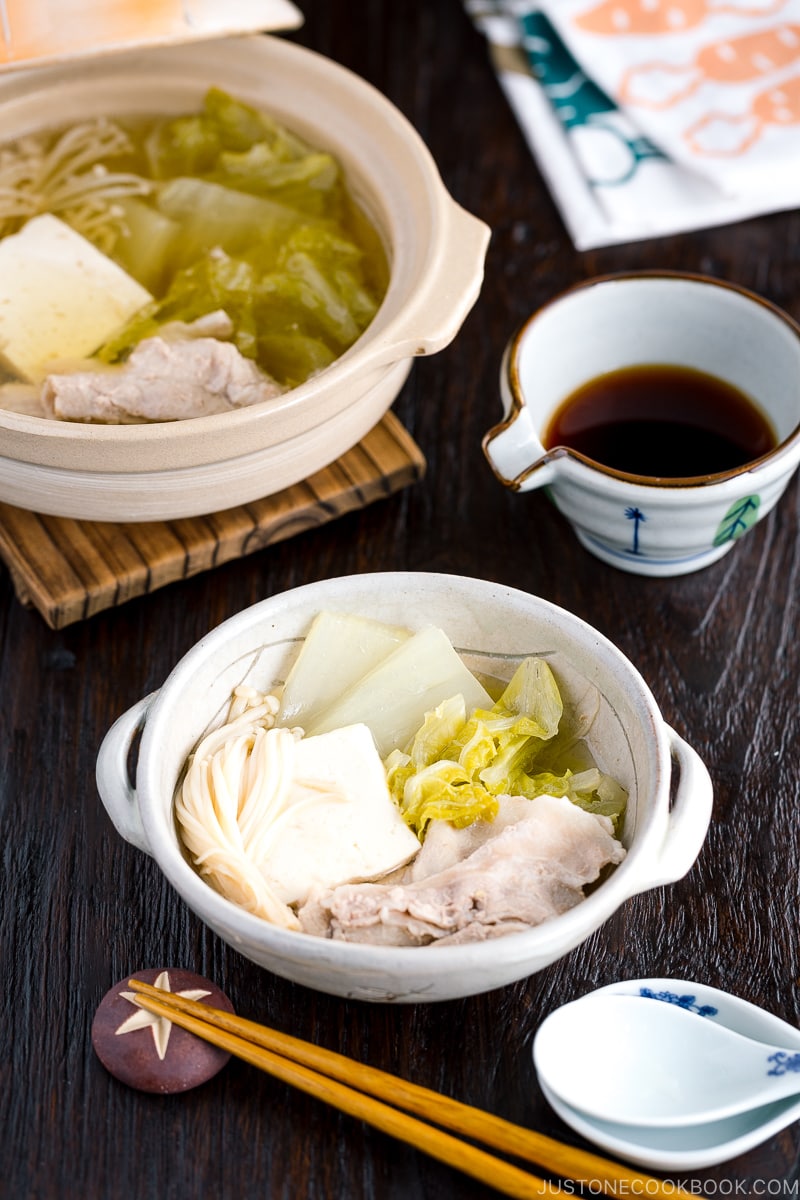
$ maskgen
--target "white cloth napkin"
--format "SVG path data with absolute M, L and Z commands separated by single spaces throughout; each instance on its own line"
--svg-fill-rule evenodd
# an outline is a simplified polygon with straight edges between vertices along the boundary
M 465 0 L 466 9 L 488 40 L 497 74 L 578 250 L 722 224 L 800 204 L 800 0 Z

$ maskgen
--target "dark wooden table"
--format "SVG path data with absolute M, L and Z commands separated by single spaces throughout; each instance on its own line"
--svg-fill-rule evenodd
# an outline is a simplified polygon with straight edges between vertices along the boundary
M 729 227 L 580 254 L 574 250 L 490 67 L 484 43 L 456 0 L 306 0 L 304 28 L 290 37 L 343 63 L 378 86 L 415 124 L 432 150 L 450 192 L 494 229 L 482 296 L 452 347 L 416 365 L 394 408 L 428 458 L 424 482 L 320 529 L 56 632 L 17 602 L 6 572 L 0 578 L 1 841 L 0 1195 L 5 1199 L 268 1197 L 272 1200 L 467 1200 L 495 1193 L 236 1062 L 203 1088 L 174 1099 L 141 1095 L 113 1081 L 92 1053 L 89 1030 L 98 1001 L 113 983 L 138 967 L 183 966 L 215 979 L 242 1013 L 338 1049 L 580 1146 L 583 1142 L 555 1117 L 537 1088 L 530 1056 L 532 1036 L 549 1010 L 589 989 L 623 977 L 657 975 L 703 980 L 758 1003 L 789 1021 L 800 1021 L 798 681 L 800 558 L 796 480 L 773 513 L 715 566 L 682 578 L 650 581 L 606 567 L 585 553 L 542 493 L 513 497 L 495 482 L 481 454 L 481 435 L 499 416 L 498 366 L 505 341 L 522 317 L 566 284 L 612 270 L 658 266 L 702 271 L 752 287 L 800 318 L 800 213 L 770 216 Z M 499 991 L 458 1002 L 411 1007 L 348 1002 L 294 986 L 254 966 L 211 934 L 172 892 L 153 862 L 118 838 L 103 810 L 94 783 L 95 753 L 112 719 L 152 689 L 203 633 L 240 609 L 270 594 L 323 577 L 387 568 L 475 574 L 526 589 L 578 613 L 615 641 L 647 679 L 667 719 L 706 759 L 716 788 L 712 827 L 698 862 L 683 882 L 633 898 L 589 942 L 547 970 Z M 679 1177 L 686 1187 L 718 1195 L 796 1195 L 800 1174 L 800 1124 L 735 1161 Z

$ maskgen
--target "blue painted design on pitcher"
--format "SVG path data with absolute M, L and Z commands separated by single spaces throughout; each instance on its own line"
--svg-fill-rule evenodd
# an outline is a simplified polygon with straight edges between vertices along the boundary
M 637 555 L 641 553 L 639 546 L 639 530 L 642 523 L 646 522 L 647 518 L 638 507 L 627 507 L 624 513 L 625 517 L 633 522 L 633 539 L 631 553 Z

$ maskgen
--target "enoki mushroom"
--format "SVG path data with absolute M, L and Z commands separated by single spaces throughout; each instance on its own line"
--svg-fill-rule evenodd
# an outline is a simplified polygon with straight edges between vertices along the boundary
M 238 906 L 277 925 L 296 930 L 301 927 L 293 910 L 277 897 L 260 870 L 289 810 L 287 803 L 294 774 L 296 741 L 302 730 L 274 727 L 279 699 L 242 687 L 235 689 L 225 723 L 202 739 L 191 757 L 176 799 L 176 814 L 184 842 L 198 871 L 215 889 Z M 302 807 L 331 799 L 325 788 L 290 808 L 293 815 Z
M 50 134 L 31 134 L 0 150 L 0 237 L 15 232 L 26 220 L 43 213 L 61 214 L 76 231 L 91 239 L 101 249 L 108 251 L 123 228 L 122 210 L 114 202 L 121 197 L 147 194 L 153 185 L 135 173 L 109 171 L 106 161 L 129 152 L 131 147 L 128 137 L 120 127 L 105 118 L 77 125 L 54 139 Z

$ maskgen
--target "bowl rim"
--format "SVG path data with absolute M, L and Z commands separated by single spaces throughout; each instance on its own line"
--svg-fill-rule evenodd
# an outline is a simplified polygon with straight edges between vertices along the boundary
M 355 588 L 379 591 L 413 585 L 418 588 L 460 590 L 462 594 L 487 598 L 499 593 L 506 602 L 530 606 L 591 646 L 611 671 L 622 672 L 642 712 L 642 732 L 648 742 L 656 771 L 655 794 L 643 801 L 655 814 L 668 814 L 671 758 L 664 720 L 649 687 L 629 659 L 611 641 L 578 616 L 542 598 L 513 587 L 478 578 L 439 573 L 395 571 L 367 573 L 330 578 L 277 593 L 233 615 L 202 637 L 177 663 L 158 692 L 145 718 L 136 773 L 137 801 L 150 852 L 175 890 L 196 914 L 236 947 L 250 943 L 275 956 L 310 965 L 330 963 L 396 971 L 408 966 L 436 969 L 443 954 L 454 969 L 481 964 L 512 964 L 550 953 L 565 953 L 598 929 L 627 898 L 647 887 L 646 867 L 663 840 L 663 829 L 657 820 L 637 832 L 624 860 L 598 888 L 570 910 L 531 929 L 479 942 L 440 946 L 399 947 L 347 942 L 281 929 L 244 910 L 219 894 L 195 872 L 181 852 L 176 829 L 167 827 L 174 810 L 172 796 L 167 808 L 158 794 L 158 742 L 167 735 L 171 713 L 195 670 L 228 643 L 237 631 L 263 621 L 267 628 L 270 614 L 310 596 L 320 596 L 320 609 L 333 594 Z

